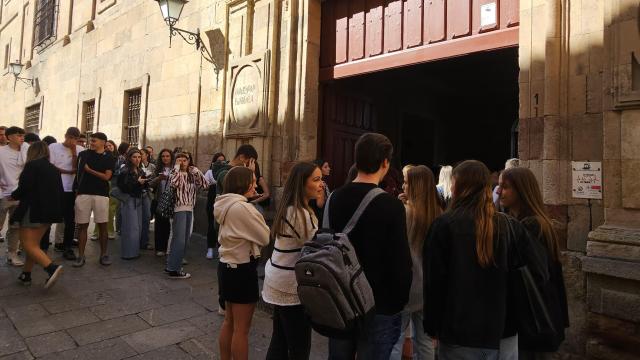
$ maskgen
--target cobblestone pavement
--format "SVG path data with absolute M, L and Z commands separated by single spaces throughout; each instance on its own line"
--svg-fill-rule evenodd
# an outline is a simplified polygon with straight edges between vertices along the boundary
M 33 284 L 27 288 L 16 282 L 21 269 L 8 266 L 6 262 L 6 242 L 0 246 L 0 360 L 11 359 L 210 359 L 218 358 L 217 337 L 223 317 L 218 315 L 216 269 L 217 261 L 204 259 L 205 247 L 204 240 L 193 237 L 188 252 L 189 264 L 184 268 L 194 276 L 188 280 L 171 280 L 163 274 L 164 258 L 158 258 L 153 251 L 143 251 L 140 259 L 127 261 L 119 259 L 118 240 L 109 241 L 113 264 L 107 268 L 98 264 L 98 244 L 90 240 L 87 246 L 87 263 L 83 268 L 75 269 L 50 247 L 49 255 L 65 266 L 61 279 L 47 292 L 42 287 L 45 277 L 44 271 L 36 266 L 33 272 Z M 258 310 L 254 316 L 250 342 L 250 359 L 261 359 L 265 357 L 271 334 L 271 319 L 268 313 Z M 327 350 L 326 339 L 314 333 L 312 359 L 325 359 Z

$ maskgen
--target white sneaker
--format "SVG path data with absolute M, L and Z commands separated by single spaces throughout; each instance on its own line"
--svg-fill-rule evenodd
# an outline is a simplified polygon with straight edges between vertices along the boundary
M 211 248 L 209 248 L 207 252 L 206 257 L 208 259 L 213 259 L 213 249 Z
M 20 259 L 20 257 L 15 253 L 9 253 L 7 257 L 7 262 L 12 265 L 17 267 L 22 266 L 24 265 L 24 261 Z
M 217 315 L 224 316 L 226 315 L 226 313 L 225 309 L 221 308 L 223 307 L 219 307 L 217 313 L 219 314 Z

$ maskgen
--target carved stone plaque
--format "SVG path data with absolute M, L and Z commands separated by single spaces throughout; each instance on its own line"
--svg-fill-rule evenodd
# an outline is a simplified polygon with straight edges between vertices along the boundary
M 225 137 L 246 137 L 266 134 L 267 127 L 269 70 L 269 51 L 260 56 L 252 55 L 242 58 L 230 65 L 229 70 L 229 77 L 225 123 Z

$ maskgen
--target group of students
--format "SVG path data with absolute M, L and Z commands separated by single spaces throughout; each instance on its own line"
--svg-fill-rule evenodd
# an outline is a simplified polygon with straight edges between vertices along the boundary
M 438 185 L 432 171 L 423 165 L 405 167 L 402 194 L 383 193 L 371 201 L 348 236 L 373 292 L 376 313 L 348 337 L 329 338 L 329 359 L 401 359 L 405 330 L 412 329 L 414 359 L 467 359 L 549 359 L 564 339 L 564 330 L 569 324 L 558 237 L 550 217 L 545 211 L 538 183 L 530 169 L 515 167 L 503 171 L 495 190 L 490 170 L 480 161 L 469 160 L 452 167 L 443 167 Z M 255 192 L 254 158 L 244 157 L 224 176 L 221 195 L 216 198 L 213 211 L 219 224 L 220 262 L 218 269 L 219 297 L 227 312 L 219 336 L 221 359 L 247 359 L 251 319 L 260 294 L 256 267 L 262 249 L 273 239 L 273 252 L 266 262 L 262 299 L 274 307 L 272 336 L 266 359 L 309 359 L 312 325 L 300 300 L 294 269 L 305 243 L 312 241 L 322 222 L 317 206 L 328 207 L 328 225 L 336 232 L 342 231 L 367 194 L 381 185 L 391 166 L 393 146 L 385 135 L 370 133 L 361 136 L 355 146 L 355 172 L 344 186 L 328 194 L 323 178 L 323 163 L 297 162 L 288 175 L 271 229 L 257 210 L 248 201 Z M 520 335 L 511 278 L 522 265 L 528 267 L 545 304 L 555 332 L 543 342 Z M 500 210 L 493 202 L 493 191 L 497 192 Z

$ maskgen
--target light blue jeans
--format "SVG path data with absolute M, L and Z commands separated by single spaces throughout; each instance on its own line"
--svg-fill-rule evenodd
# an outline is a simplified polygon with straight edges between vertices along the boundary
M 192 229 L 193 211 L 181 211 L 174 213 L 172 225 L 172 236 L 170 244 L 170 252 L 167 261 L 167 270 L 172 271 L 180 271 L 182 267 L 182 263 L 186 250 L 186 245 Z
M 121 202 L 121 212 L 122 216 L 121 231 L 121 257 L 125 259 L 132 259 L 140 256 L 140 246 L 142 217 L 142 200 L 139 198 L 129 197 L 126 202 Z
M 140 245 L 140 249 L 145 249 L 149 243 L 149 231 L 151 216 L 151 199 L 149 194 L 145 193 L 142 197 L 142 223 Z
M 432 340 L 425 332 L 423 326 L 423 311 L 411 312 L 402 311 L 402 321 L 401 334 L 398 341 L 394 346 L 389 360 L 402 360 L 402 352 L 405 339 L 404 334 L 410 323 L 412 324 L 412 332 L 413 354 L 412 360 L 432 360 L 435 358 L 435 354 Z

